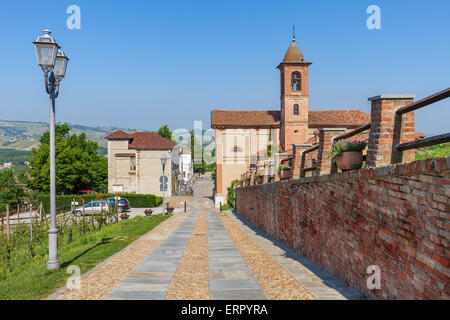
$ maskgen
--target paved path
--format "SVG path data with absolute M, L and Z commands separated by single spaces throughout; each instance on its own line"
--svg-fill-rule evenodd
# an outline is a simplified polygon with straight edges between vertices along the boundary
M 191 297 L 202 299 L 229 299 L 233 300 L 248 299 L 358 299 L 363 298 L 357 290 L 348 288 L 344 282 L 334 277 L 294 251 L 266 235 L 239 216 L 229 212 L 220 215 L 213 206 L 211 197 L 212 185 L 210 181 L 201 181 L 195 187 L 195 196 L 190 203 L 191 211 L 171 234 L 132 272 L 111 293 L 107 299 L 185 299 Z M 202 293 L 196 296 L 189 293 L 197 290 Z M 201 256 L 192 256 L 197 252 L 202 252 Z M 207 250 L 203 242 L 207 241 Z M 206 226 L 201 225 L 206 220 Z M 179 283 L 189 281 L 189 284 Z

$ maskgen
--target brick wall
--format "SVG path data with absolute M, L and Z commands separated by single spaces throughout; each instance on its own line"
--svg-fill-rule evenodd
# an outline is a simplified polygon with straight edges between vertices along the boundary
M 237 212 L 272 236 L 290 246 L 360 291 L 375 299 L 450 299 L 450 253 L 449 249 L 450 233 L 450 157 L 446 157 L 384 167 L 373 168 L 288 181 L 282 181 L 237 189 Z M 378 265 L 381 270 L 381 289 L 369 290 L 366 285 L 367 269 L 371 265 Z

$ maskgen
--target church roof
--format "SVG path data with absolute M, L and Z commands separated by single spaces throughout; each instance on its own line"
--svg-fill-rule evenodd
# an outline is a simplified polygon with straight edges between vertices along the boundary
M 304 62 L 304 58 L 302 53 L 299 48 L 296 44 L 294 39 L 291 43 L 287 51 L 283 60 L 283 63 L 299 63 Z
M 320 127 L 325 127 L 328 125 L 334 126 L 338 125 L 347 126 L 361 126 L 371 122 L 370 115 L 362 111 L 358 110 L 328 110 L 326 111 L 309 111 L 308 116 L 308 122 L 309 126 Z
M 258 126 L 267 127 L 276 127 L 280 126 L 280 111 L 238 111 L 212 110 L 211 115 L 211 127 L 260 127 Z M 334 127 L 338 126 L 349 127 L 355 127 L 364 125 L 370 122 L 370 116 L 365 112 L 358 110 L 331 110 L 327 111 L 308 111 L 308 121 L 309 127 Z
M 218 126 L 279 126 L 280 122 L 280 111 L 239 111 L 217 110 L 212 110 L 211 115 L 211 127 Z

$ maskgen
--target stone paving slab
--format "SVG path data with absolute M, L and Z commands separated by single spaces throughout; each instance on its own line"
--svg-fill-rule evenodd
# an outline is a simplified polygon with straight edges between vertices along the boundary
M 226 213 L 239 227 L 245 233 L 268 253 L 286 270 L 306 289 L 314 295 L 319 300 L 332 300 L 365 299 L 357 289 L 348 287 L 346 283 L 326 271 L 310 260 L 306 258 L 299 253 L 266 234 L 260 229 L 253 225 L 240 215 L 228 211 Z
M 141 299 L 158 300 L 165 299 L 181 258 L 194 229 L 195 223 L 200 212 L 197 210 L 185 218 L 175 230 L 165 239 L 163 243 L 150 254 L 109 296 L 109 298 L 116 299 Z
M 69 289 L 65 287 L 59 290 L 47 298 L 51 300 L 55 299 L 60 300 L 95 300 L 106 299 L 110 293 L 128 277 L 139 264 L 147 258 L 150 253 L 154 252 L 158 247 L 179 225 L 189 214 L 180 213 L 174 215 L 161 223 L 140 238 L 106 260 L 98 265 L 93 269 L 81 276 L 81 289 Z M 157 278 L 163 278 L 159 272 Z
M 268 300 L 261 289 L 250 289 L 244 290 L 240 289 L 228 290 L 210 290 L 210 295 L 212 300 Z
M 217 300 L 265 300 L 267 298 L 240 253 L 236 246 L 226 231 L 215 210 L 208 210 L 208 258 L 210 299 Z

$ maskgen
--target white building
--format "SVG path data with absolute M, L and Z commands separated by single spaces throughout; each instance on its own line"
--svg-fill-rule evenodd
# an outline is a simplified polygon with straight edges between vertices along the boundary
M 181 150 L 179 154 L 180 155 L 179 159 L 180 159 L 179 169 L 181 174 L 182 174 L 184 183 L 188 183 L 191 179 L 193 175 L 193 166 L 191 152 L 190 152 L 186 150 Z

